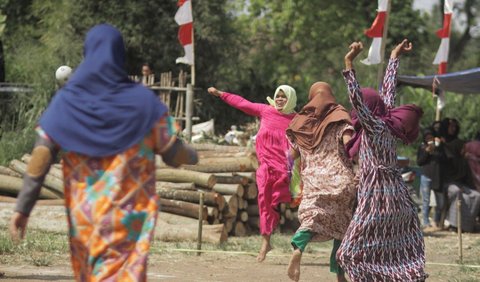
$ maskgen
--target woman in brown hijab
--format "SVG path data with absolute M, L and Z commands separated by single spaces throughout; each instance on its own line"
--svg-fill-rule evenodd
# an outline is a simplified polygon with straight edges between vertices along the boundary
M 339 267 L 335 259 L 335 255 L 352 217 L 356 190 L 354 180 L 353 166 L 346 154 L 344 146 L 351 138 L 353 131 L 349 114 L 341 105 L 337 104 L 329 84 L 324 82 L 317 82 L 312 85 L 309 94 L 309 101 L 291 122 L 287 131 L 287 135 L 292 145 L 292 149 L 290 153 L 290 162 L 299 156 L 301 157 L 301 177 L 303 184 L 303 195 L 298 214 L 301 225 L 293 237 L 291 242 L 294 249 L 288 269 L 288 275 L 293 281 L 298 281 L 300 276 L 300 264 L 302 253 L 309 241 L 323 241 L 334 240 L 330 261 L 330 271 L 336 273 L 338 281 L 346 281 L 344 273 Z

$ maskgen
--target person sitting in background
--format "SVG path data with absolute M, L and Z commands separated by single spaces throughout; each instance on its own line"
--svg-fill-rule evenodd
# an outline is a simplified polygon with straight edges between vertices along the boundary
M 475 139 L 465 144 L 464 149 L 464 155 L 468 162 L 470 170 L 472 176 L 473 184 L 474 188 L 480 193 L 480 130 L 476 135 Z
M 142 64 L 142 75 L 141 80 L 142 84 L 146 86 L 150 85 L 154 83 L 154 75 L 151 67 L 150 64 L 146 63 Z
M 445 182 L 447 186 L 449 208 L 447 218 L 452 228 L 458 228 L 457 215 L 457 208 L 455 201 L 458 197 L 461 201 L 461 227 L 464 232 L 475 232 L 475 220 L 480 210 L 480 193 L 475 190 L 471 189 L 472 185 L 467 162 L 462 153 L 465 142 L 458 138 L 460 127 L 458 120 L 451 118 L 447 118 L 442 121 L 443 131 L 446 135 L 441 139 L 444 143 L 447 160 L 444 162 Z
M 422 198 L 422 211 L 423 227 L 425 228 L 432 227 L 429 217 L 430 209 L 430 196 L 432 190 L 434 193 L 436 204 L 434 218 L 436 226 L 439 226 L 441 218 L 441 212 L 444 202 L 442 162 L 446 161 L 446 157 L 443 145 L 440 141 L 440 137 L 435 137 L 435 131 L 431 128 L 427 128 L 423 134 L 423 141 L 417 152 L 417 164 L 421 167 L 422 173 L 420 181 L 420 186 Z

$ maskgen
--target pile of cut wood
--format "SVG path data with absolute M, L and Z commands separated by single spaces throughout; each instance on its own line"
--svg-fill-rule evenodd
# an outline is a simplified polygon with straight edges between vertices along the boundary
M 186 165 L 178 169 L 173 169 L 166 166 L 158 155 L 156 162 L 156 190 L 160 198 L 160 205 L 159 228 L 165 230 L 159 237 L 163 240 L 196 240 L 200 210 L 204 221 L 202 236 L 206 242 L 219 243 L 225 241 L 229 235 L 234 236 L 244 236 L 257 233 L 259 222 L 257 199 L 258 192 L 255 177 L 255 172 L 258 166 L 257 160 L 254 152 L 248 150 L 244 147 L 228 146 L 223 146 L 211 144 L 195 144 L 199 157 L 199 163 L 195 165 Z M 22 181 L 21 176 L 25 172 L 30 156 L 25 154 L 21 160 L 12 160 L 7 168 L 0 166 L 0 196 L 0 201 L 14 201 L 14 198 L 9 198 L 4 196 L 16 196 L 21 189 Z M 40 199 L 48 199 L 50 203 L 61 202 L 63 198 L 63 179 L 60 164 L 54 164 L 45 179 L 40 195 Z M 296 211 L 285 205 L 280 205 L 281 224 L 287 224 L 291 226 L 296 224 Z M 203 194 L 204 204 L 202 210 L 199 205 L 201 194 Z

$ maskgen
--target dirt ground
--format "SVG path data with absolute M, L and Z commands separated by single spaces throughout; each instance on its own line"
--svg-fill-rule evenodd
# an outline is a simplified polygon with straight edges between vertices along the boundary
M 244 238 L 230 238 L 226 247 L 205 246 L 207 252 L 198 257 L 195 253 L 181 251 L 185 248 L 193 248 L 195 244 L 155 242 L 149 261 L 148 277 L 150 281 L 273 281 L 277 282 L 290 281 L 286 274 L 290 252 L 288 246 L 289 234 L 276 234 L 273 243 L 275 249 L 269 253 L 265 262 L 257 263 L 255 257 L 256 244 L 261 241 L 259 236 L 252 236 Z M 427 271 L 430 276 L 428 281 L 480 281 L 480 234 L 463 234 L 463 266 L 458 265 L 458 241 L 456 233 L 444 231 L 438 232 L 425 233 L 425 238 L 427 258 Z M 70 268 L 68 251 L 58 251 L 50 253 L 41 252 L 37 256 L 49 256 L 48 266 L 36 266 L 30 261 L 14 253 L 3 254 L 0 245 L 0 263 L 0 280 L 11 281 L 73 281 L 73 276 Z M 301 281 L 336 281 L 334 274 L 329 272 L 329 266 L 330 244 L 324 243 L 320 244 L 314 243 L 303 257 L 301 271 Z M 9 207 L 5 213 L 0 204 L 0 237 L 6 238 L 6 219 L 10 216 Z M 65 235 L 55 235 L 54 240 L 65 240 Z M 47 222 L 37 223 L 37 226 L 48 226 Z M 233 251 L 231 245 L 235 247 L 237 251 Z M 38 212 L 45 212 L 38 208 Z

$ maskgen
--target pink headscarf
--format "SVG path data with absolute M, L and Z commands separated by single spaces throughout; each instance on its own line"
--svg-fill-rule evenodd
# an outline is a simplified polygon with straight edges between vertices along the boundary
M 393 135 L 397 137 L 407 144 L 412 143 L 418 137 L 419 131 L 419 122 L 423 112 L 421 108 L 413 104 L 404 105 L 394 108 L 388 109 L 375 89 L 369 88 L 361 88 L 362 95 L 364 104 L 368 107 L 372 115 L 383 120 Z M 346 150 L 349 157 L 352 158 L 358 154 L 361 141 L 361 137 L 363 130 L 356 111 L 352 110 L 351 115 L 352 119 L 352 123 L 355 129 L 355 133 L 351 140 L 346 145 Z

